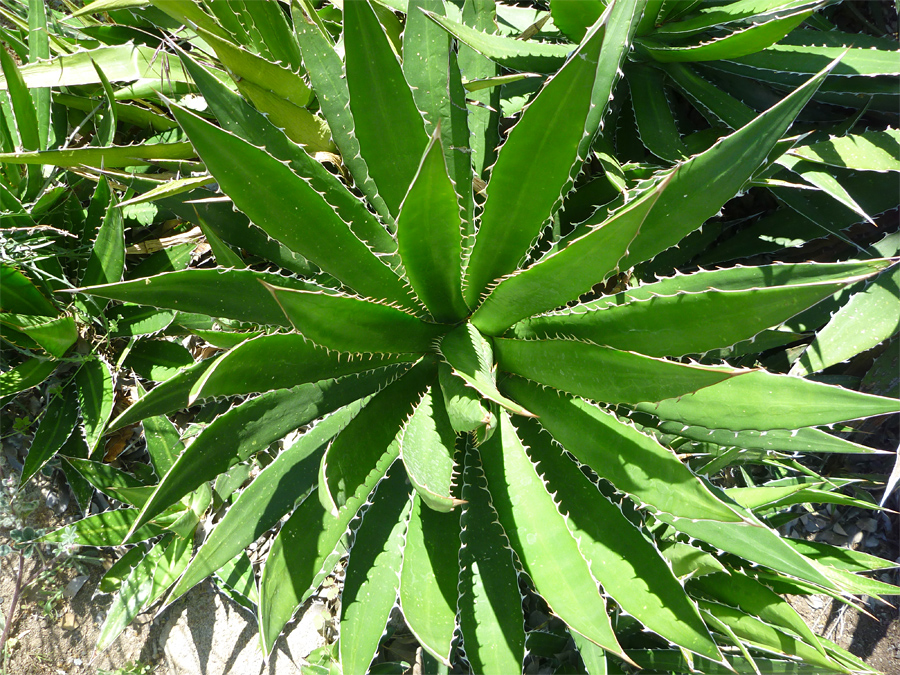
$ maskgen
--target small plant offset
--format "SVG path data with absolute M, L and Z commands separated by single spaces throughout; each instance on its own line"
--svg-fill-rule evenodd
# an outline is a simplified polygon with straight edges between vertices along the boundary
M 774 528 L 789 505 L 817 501 L 875 505 L 834 492 L 836 484 L 793 476 L 763 487 L 720 489 L 707 476 L 738 457 L 799 467 L 792 453 L 866 451 L 818 427 L 900 411 L 899 401 L 797 376 L 815 372 L 878 344 L 897 329 L 879 326 L 874 342 L 847 347 L 824 328 L 793 376 L 764 369 L 755 355 L 805 338 L 783 326 L 797 315 L 816 328 L 827 323 L 836 292 L 896 288 L 896 236 L 844 262 L 736 266 L 654 278 L 700 253 L 693 238 L 730 200 L 752 185 L 795 192 L 801 178 L 852 214 L 896 206 L 861 206 L 831 175 L 838 170 L 897 172 L 895 131 L 805 138 L 792 127 L 811 100 L 842 106 L 849 94 L 832 80 L 870 78 L 870 106 L 889 108 L 887 49 L 844 50 L 808 34 L 797 38 L 804 61 L 771 76 L 778 102 L 757 112 L 718 89 L 688 64 L 756 56 L 812 16 L 820 2 L 686 3 L 677 10 L 658 1 L 552 3 L 557 42 L 515 40 L 494 33 L 494 2 L 449 3 L 409 0 L 401 37 L 398 16 L 370 0 L 344 0 L 342 12 L 301 1 L 292 6 L 292 28 L 278 3 L 152 2 L 191 31 L 177 69 L 205 100 L 205 115 L 167 98 L 171 113 L 212 178 L 182 177 L 157 190 L 159 202 L 184 211 L 187 189 L 215 253 L 218 268 L 183 270 L 79 289 L 83 294 L 177 312 L 172 322 L 224 350 L 162 381 L 107 425 L 109 431 L 143 421 L 156 479 L 117 473 L 110 492 L 133 507 L 87 517 L 73 527 L 81 544 L 137 543 L 165 535 L 150 550 L 135 546 L 106 576 L 121 598 L 100 646 L 173 583 L 169 602 L 212 574 L 257 613 L 266 654 L 294 614 L 347 553 L 337 653 L 344 674 L 368 671 L 395 604 L 423 648 L 439 663 L 479 673 L 519 673 L 543 634 L 526 628 L 522 594 L 536 595 L 567 627 L 588 672 L 683 671 L 872 672 L 860 660 L 809 629 L 780 594 L 891 595 L 898 589 L 858 574 L 891 564 L 861 553 L 781 537 Z M 224 500 L 251 474 L 247 463 L 299 428 L 303 435 L 261 466 L 194 555 L 189 542 L 212 498 L 208 482 Z M 164 414 L 234 396 L 183 445 Z M 684 106 L 670 108 L 661 86 L 665 76 L 717 124 L 682 138 Z M 502 72 L 499 65 L 550 75 L 525 106 L 499 97 L 500 86 L 542 79 Z M 257 585 L 247 548 L 279 523 Z M 691 466 L 674 449 L 698 440 L 712 463 Z M 211 203 L 195 182 L 214 180 L 229 205 Z M 231 89 L 203 50 L 213 50 L 240 92 Z M 151 189 L 147 178 L 116 176 L 139 191 Z M 635 161 L 616 159 L 629 133 Z M 664 258 L 684 241 L 690 256 Z M 321 159 L 340 163 L 341 177 L 327 171 Z

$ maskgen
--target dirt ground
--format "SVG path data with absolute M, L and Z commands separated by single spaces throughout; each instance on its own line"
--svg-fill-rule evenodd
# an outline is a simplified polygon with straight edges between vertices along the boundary
M 158 623 L 151 626 L 151 616 L 143 615 L 130 625 L 107 651 L 94 657 L 93 650 L 102 622 L 102 615 L 112 601 L 110 596 L 91 598 L 104 571 L 103 567 L 89 567 L 90 577 L 72 599 L 62 598 L 48 614 L 41 606 L 42 597 L 35 591 L 25 594 L 13 625 L 5 671 L 9 675 L 92 675 L 106 671 L 120 675 L 144 675 L 139 666 L 129 671 L 129 666 L 139 663 L 157 667 L 151 671 L 159 675 L 168 675 L 153 634 L 160 632 Z M 8 556 L 0 560 L 0 596 L 7 611 L 19 566 L 17 556 Z M 67 566 L 54 575 L 51 583 L 62 589 L 79 575 L 75 569 Z M 36 559 L 26 560 L 25 579 L 33 574 L 37 565 Z
M 105 556 L 93 562 L 77 564 L 70 560 L 53 560 L 54 551 L 46 548 L 44 562 L 36 554 L 24 559 L 22 569 L 23 590 L 10 632 L 6 661 L 0 661 L 0 675 L 103 675 L 104 671 L 118 675 L 146 675 L 139 667 L 128 669 L 135 664 L 157 666 L 156 675 L 168 675 L 152 635 L 160 630 L 160 623 L 153 624 L 151 615 L 141 615 L 129 626 L 109 649 L 97 656 L 93 652 L 105 614 L 113 598 L 109 595 L 95 595 L 99 581 L 115 560 L 114 556 Z M 61 514 L 47 506 L 47 495 L 57 495 L 58 487 L 40 475 L 31 482 L 25 499 L 39 502 L 40 506 L 28 515 L 26 524 L 36 529 L 54 530 L 79 517 L 73 504 Z M 14 553 L 0 558 L 0 608 L 7 617 L 19 573 L 19 556 Z M 93 557 L 98 553 L 90 548 L 86 555 Z M 0 543 L 8 543 L 1 534 Z

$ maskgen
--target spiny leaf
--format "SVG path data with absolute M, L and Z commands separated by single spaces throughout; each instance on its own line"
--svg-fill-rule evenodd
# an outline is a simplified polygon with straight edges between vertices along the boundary
M 428 16 L 452 35 L 471 48 L 502 66 L 516 70 L 531 72 L 551 73 L 556 71 L 573 50 L 570 45 L 518 40 L 513 38 L 484 32 L 428 11 Z
M 562 250 L 551 254 L 532 266 L 516 272 L 500 281 L 472 316 L 472 323 L 489 335 L 500 335 L 517 320 L 536 313 L 553 309 L 591 289 L 593 285 L 602 281 L 608 273 L 616 268 L 641 230 L 671 179 L 663 179 L 658 185 L 632 198 L 600 226 L 569 242 L 564 242 Z
M 564 519 L 528 456 L 507 413 L 501 411 L 500 428 L 479 450 L 489 490 L 500 521 L 525 570 L 554 613 L 564 620 L 569 626 L 608 651 L 624 658 L 624 653 L 613 631 L 603 598 L 575 539 L 566 527 Z
M 774 44 L 765 49 L 754 52 L 727 62 L 731 66 L 740 66 L 742 72 L 755 71 L 760 79 L 767 80 L 769 72 L 778 73 L 809 74 L 822 70 L 830 61 L 842 56 L 841 62 L 834 70 L 834 76 L 853 76 L 900 75 L 895 41 L 892 50 L 851 46 L 864 36 L 835 33 L 833 38 L 821 37 L 822 31 L 796 31 L 782 44 Z M 837 44 L 824 45 L 822 41 L 837 40 Z
M 502 387 L 518 399 L 536 409 L 542 426 L 577 459 L 611 482 L 619 490 L 635 496 L 640 502 L 653 505 L 658 510 L 687 519 L 713 519 L 725 523 L 744 523 L 744 518 L 727 504 L 715 497 L 711 491 L 678 460 L 674 453 L 634 428 L 619 421 L 612 415 L 581 399 L 560 394 L 518 377 L 503 380 Z M 640 464 L 633 460 L 637 457 L 641 458 Z
M 140 508 L 146 499 L 148 486 L 130 474 L 102 462 L 74 457 L 65 457 L 65 461 L 98 490 L 109 495 L 115 495 L 122 501 Z
M 717 603 L 700 600 L 699 605 L 730 628 L 736 635 L 751 646 L 761 647 L 779 654 L 793 654 L 799 656 L 805 661 L 822 667 L 847 672 L 851 672 L 832 659 L 823 655 L 813 647 L 766 623 L 739 610 Z
M 130 573 L 123 581 L 101 628 L 96 647 L 98 651 L 104 651 L 150 601 L 154 575 L 159 561 L 167 547 L 176 538 L 169 533 L 162 541 L 157 544 L 132 568 Z
M 452 428 L 458 433 L 469 433 L 490 423 L 492 414 L 476 390 L 466 385 L 465 380 L 453 374 L 452 366 L 442 362 L 439 366 L 439 381 L 443 398 Z
M 259 614 L 260 632 L 264 653 L 269 655 L 279 634 L 296 610 L 334 567 L 344 548 L 340 544 L 351 521 L 396 458 L 389 452 L 377 464 L 357 491 L 336 516 L 329 515 L 316 497 L 307 497 L 286 522 L 273 542 L 261 576 Z
M 709 150 L 680 165 L 669 184 L 653 207 L 652 214 L 644 223 L 636 239 L 629 247 L 628 255 L 618 265 L 623 269 L 651 257 L 677 242 L 717 212 L 725 202 L 739 192 L 745 183 L 768 155 L 829 72 L 838 64 L 834 61 L 783 100 L 734 133 L 716 142 Z
M 78 334 L 74 319 L 70 316 L 51 317 L 2 313 L 0 317 L 0 325 L 12 328 L 30 338 L 54 358 L 62 358 L 68 350 L 78 340 Z
M 683 364 L 574 340 L 520 340 L 494 338 L 499 369 L 560 389 L 603 402 L 633 403 L 678 397 L 707 387 L 745 372 L 717 367 Z
M 471 153 L 467 152 L 470 144 L 466 105 L 466 91 L 463 87 L 457 55 L 451 48 L 451 37 L 423 13 L 419 8 L 440 13 L 444 9 L 441 0 L 414 0 L 407 12 L 407 19 L 403 34 L 403 69 L 405 77 L 411 88 L 417 107 L 422 111 L 428 133 L 433 135 L 438 127 L 448 175 L 457 195 L 460 212 L 469 230 L 474 231 L 473 167 Z
M 799 263 L 752 266 L 738 266 L 722 269 L 706 270 L 702 269 L 690 274 L 679 274 L 636 286 L 611 296 L 605 296 L 579 306 L 585 310 L 593 308 L 600 309 L 621 305 L 636 300 L 646 300 L 658 295 L 663 296 L 684 293 L 697 293 L 712 289 L 723 291 L 744 291 L 754 289 L 773 289 L 777 287 L 838 283 L 843 279 L 876 274 L 890 266 L 890 260 L 865 260 L 861 261 L 830 263 Z
M 232 2 L 225 5 L 214 3 L 208 7 L 237 40 L 241 44 L 260 53 L 267 61 L 283 64 L 285 68 L 296 73 L 301 70 L 300 52 L 282 9 L 269 3 L 244 2 Z
M 714 429 L 725 428 L 737 431 L 743 430 L 796 429 L 802 427 L 830 424 L 862 417 L 900 412 L 900 401 L 861 393 L 839 387 L 760 370 L 748 372 L 685 396 L 656 403 L 641 403 L 637 408 L 665 419 Z
M 366 373 L 312 383 L 267 393 L 233 408 L 210 423 L 178 457 L 167 471 L 145 505 L 133 529 L 137 529 L 206 481 L 211 480 L 239 462 L 244 461 L 256 453 L 263 451 L 272 443 L 313 420 L 372 393 L 403 371 L 401 366 L 375 370 Z M 227 445 L 229 452 L 222 451 Z
M 116 337 L 127 337 L 153 335 L 165 330 L 175 320 L 176 312 L 171 310 L 162 310 L 149 307 L 131 304 L 123 304 L 112 308 L 105 314 L 110 323 L 110 335 Z
M 451 323 L 461 320 L 469 313 L 461 292 L 461 263 L 462 259 L 461 224 L 454 186 L 448 176 L 444 156 L 438 134 L 440 129 L 440 125 L 428 145 L 417 173 L 401 206 L 398 221 L 398 247 L 411 285 L 436 320 Z
M 461 497 L 466 501 L 460 514 L 461 536 L 463 547 L 460 552 L 460 592 L 459 605 L 460 625 L 465 643 L 467 657 L 476 672 L 518 672 L 522 667 L 525 651 L 524 617 L 513 553 L 491 501 L 478 455 L 473 447 L 467 446 Z
M 322 460 L 319 472 L 318 496 L 321 503 L 331 514 L 339 511 L 355 493 L 358 487 L 366 481 L 369 473 L 381 457 L 398 457 L 400 449 L 398 439 L 401 423 L 411 415 L 416 403 L 421 397 L 433 372 L 425 363 L 376 393 L 338 435 L 328 448 Z
M 661 62 L 712 61 L 723 59 L 733 59 L 750 54 L 754 54 L 777 42 L 808 18 L 812 13 L 813 9 L 805 9 L 789 15 L 752 25 L 742 30 L 737 30 L 723 37 L 704 42 L 679 46 L 664 45 L 645 37 L 639 41 L 640 46 L 653 59 Z
M 816 336 L 791 369 L 790 374 L 802 376 L 819 371 L 856 355 L 879 344 L 897 333 L 900 327 L 900 266 L 895 266 L 893 270 L 884 272 L 874 280 L 863 290 L 852 295 L 848 302 L 835 313 L 829 322 Z
M 327 443 L 359 410 L 359 404 L 353 403 L 330 415 L 315 425 L 295 443 L 286 449 L 269 465 L 259 475 L 238 497 L 200 548 L 167 600 L 170 603 L 212 573 L 220 569 L 246 547 L 261 536 L 307 497 L 315 485 L 318 467 Z
M 786 538 L 785 541 L 809 558 L 816 560 L 823 564 L 853 572 L 860 572 L 884 569 L 895 567 L 896 563 L 863 552 L 832 545 L 821 542 L 811 542 L 806 540 Z
M 660 432 L 674 434 L 700 442 L 709 442 L 728 447 L 735 447 L 754 450 L 793 452 L 840 453 L 872 453 L 877 451 L 812 427 L 789 430 L 774 430 L 762 431 L 752 430 L 736 431 L 713 429 L 694 426 L 686 426 L 679 422 L 662 422 L 659 426 Z
M 464 98 L 474 103 L 466 106 L 467 124 L 472 136 L 467 144 L 471 151 L 471 161 L 474 177 L 487 180 L 488 168 L 494 164 L 496 157 L 496 149 L 500 143 L 500 133 L 499 126 L 501 103 L 501 92 L 499 88 L 494 88 L 484 91 L 474 92 Z M 458 44 L 458 64 L 461 76 L 470 81 L 498 76 L 502 72 L 499 65 L 465 44 Z M 492 0 L 465 0 L 462 9 L 462 20 L 465 25 L 486 33 L 497 33 L 497 4 Z M 470 236 L 474 234 L 474 223 L 467 229 Z
M 41 0 L 28 0 L 28 29 L 29 62 L 33 63 L 50 58 L 50 48 L 49 33 L 47 29 L 47 8 Z M 39 149 L 46 149 L 51 139 L 51 93 L 49 88 L 30 88 L 30 94 L 33 101 L 38 124 Z
M 222 62 L 233 76 L 240 91 L 263 113 L 293 141 L 303 146 L 310 152 L 331 152 L 334 148 L 325 122 L 305 108 L 313 95 L 301 76 L 288 69 L 257 56 L 209 33 L 201 30 L 199 34 L 213 46 Z
M 594 24 L 606 8 L 606 3 L 601 0 L 588 0 L 581 2 L 561 2 L 557 0 L 550 3 L 550 9 L 554 24 L 568 37 L 575 42 L 580 42 L 590 26 Z
M 579 306 L 552 314 L 523 321 L 513 327 L 510 332 L 520 338 L 555 336 L 568 336 L 652 356 L 681 356 L 687 354 L 701 354 L 716 348 L 726 347 L 753 337 L 765 329 L 778 325 L 805 309 L 837 292 L 846 285 L 865 278 L 873 273 L 872 267 L 860 266 L 859 273 L 830 283 L 794 284 L 736 291 L 711 290 L 673 295 L 654 295 L 646 299 L 616 305 L 610 304 L 603 309 L 592 311 Z M 693 326 L 691 331 L 685 331 L 685 325 Z
M 246 215 L 272 237 L 304 256 L 352 288 L 368 297 L 387 300 L 408 308 L 415 307 L 399 277 L 378 259 L 311 185 L 268 153 L 174 105 L 173 113 L 223 190 Z
M 110 199 L 95 239 L 92 243 L 91 255 L 88 261 L 81 280 L 82 285 L 87 286 L 115 283 L 121 281 L 125 265 L 124 217 L 121 209 L 117 208 L 117 199 L 110 190 Z M 105 303 L 96 303 L 92 309 L 96 312 L 102 311 Z
M 454 632 L 456 627 L 459 570 L 458 559 L 459 543 L 459 517 L 457 513 L 440 513 L 426 506 L 416 492 L 413 498 L 413 508 L 410 518 L 400 582 L 400 605 L 407 623 L 423 648 L 442 663 L 449 665 Z
M 824 656 L 826 655 L 825 649 L 803 619 L 790 604 L 774 592 L 756 580 L 739 573 L 727 574 L 720 573 L 697 578 L 690 581 L 690 588 L 698 590 L 726 605 L 740 608 L 747 613 L 775 626 L 780 626 L 800 636 Z
M 399 590 L 404 541 L 412 504 L 401 467 L 395 464 L 376 490 L 359 526 L 356 531 L 347 566 L 341 600 L 341 637 L 339 645 L 341 665 L 346 672 L 366 673 L 376 652 Z
M 92 63 L 101 68 L 110 81 L 133 81 L 141 79 L 155 79 L 159 82 L 163 77 L 176 82 L 188 82 L 187 77 L 174 58 L 147 45 L 129 43 L 124 45 L 106 46 L 58 56 L 48 61 L 40 61 L 22 66 L 19 70 L 28 88 L 53 87 L 70 87 L 80 85 L 100 83 L 99 76 Z M 0 78 L 0 89 L 8 89 L 7 77 Z
M 618 55 L 600 55 L 604 37 L 603 26 L 597 25 L 562 69 L 549 79 L 515 127 L 511 130 L 492 171 L 480 228 L 466 271 L 464 296 L 469 307 L 476 307 L 484 290 L 491 281 L 514 270 L 561 198 L 560 190 L 583 159 L 578 150 L 583 138 L 593 136 L 597 128 L 585 128 L 592 101 L 592 94 L 598 72 L 611 59 L 617 63 Z M 541 162 L 534 162 L 533 157 L 541 157 Z
M 812 8 L 819 4 L 819 0 L 737 0 L 726 5 L 703 7 L 694 12 L 687 18 L 679 18 L 690 11 L 691 7 L 678 8 L 679 20 L 666 22 L 656 27 L 654 34 L 660 36 L 676 36 L 691 35 L 731 24 L 738 25 L 750 23 L 762 23 L 768 19 L 793 13 L 802 8 Z
M 608 219 L 597 218 L 600 227 L 585 235 L 576 231 L 571 242 L 562 242 L 562 250 L 528 269 L 501 282 L 488 297 L 483 307 L 473 318 L 474 323 L 489 334 L 497 334 L 517 320 L 535 312 L 553 309 L 587 291 L 616 267 L 623 269 L 649 258 L 667 248 L 698 227 L 736 193 L 763 161 L 828 71 L 823 71 L 780 103 L 731 135 L 718 141 L 712 148 L 680 165 L 651 189 L 612 214 Z M 597 249 L 602 250 L 601 267 L 580 262 Z M 525 296 L 533 299 L 526 304 Z
M 91 454 L 96 452 L 108 421 L 113 411 L 114 393 L 114 386 L 113 375 L 108 365 L 102 360 L 95 358 L 84 363 L 76 375 L 75 380 L 83 424 L 85 441 Z
M 7 262 L 2 262 L 0 266 L 0 282 L 3 288 L 3 293 L 0 297 L 0 306 L 4 312 L 29 315 L 56 316 L 57 310 L 28 278 L 19 269 Z
M 427 143 L 423 122 L 397 60 L 368 0 L 361 0 L 344 5 L 344 20 L 347 80 L 350 107 L 354 120 L 356 136 L 372 177 L 392 215 L 396 216 L 407 189 L 416 173 L 418 162 Z
M 191 401 L 205 398 L 265 392 L 369 370 L 393 363 L 412 362 L 417 360 L 419 356 L 411 354 L 387 355 L 374 354 L 355 358 L 350 355 L 326 350 L 316 346 L 297 334 L 274 334 L 261 336 L 242 343 L 221 358 L 197 380 L 190 392 Z
M 778 534 L 764 526 L 749 513 L 718 498 L 711 488 L 701 481 L 669 450 L 660 445 L 656 441 L 582 399 L 561 396 L 519 378 L 510 378 L 503 383 L 504 389 L 537 411 L 542 426 L 575 457 L 612 483 L 616 488 L 657 509 L 656 517 L 681 531 L 745 558 L 829 588 L 837 587 L 826 576 L 820 566 L 798 554 L 780 539 Z M 641 462 L 633 461 L 640 455 Z
M 664 76 L 663 72 L 641 64 L 631 64 L 627 71 L 627 80 L 631 96 L 631 101 L 641 139 L 647 149 L 660 158 L 670 162 L 677 162 L 686 159 L 689 153 L 682 140 L 671 112 L 667 96 L 663 86 Z
M 184 368 L 165 382 L 156 387 L 110 422 L 109 429 L 114 430 L 132 424 L 148 417 L 164 414 L 185 407 L 189 399 L 189 395 L 192 388 L 197 381 L 214 363 L 216 359 L 207 359 Z
M 320 291 L 295 290 L 266 285 L 297 331 L 313 342 L 326 348 L 351 353 L 392 353 L 429 352 L 444 329 L 436 324 L 427 323 L 399 309 L 359 298 L 336 295 Z
M 130 509 L 126 508 L 107 511 L 88 516 L 74 523 L 60 528 L 40 537 L 39 541 L 54 542 L 69 541 L 86 546 L 120 546 L 138 513 L 138 509 Z M 185 508 L 181 506 L 164 516 L 157 519 L 157 523 L 149 524 L 134 534 L 133 541 L 143 541 L 163 534 L 163 527 L 176 519 Z
M 423 395 L 399 436 L 400 455 L 410 481 L 422 501 L 430 508 L 440 512 L 450 511 L 461 503 L 453 494 L 454 475 L 456 466 L 453 457 L 455 453 L 455 433 L 450 423 L 439 388 L 432 384 Z
M 593 574 L 610 597 L 645 626 L 678 645 L 715 661 L 721 661 L 722 656 L 705 627 L 697 609 L 685 594 L 684 590 L 659 552 L 625 516 L 619 507 L 608 501 L 570 459 L 554 446 L 549 435 L 541 435 L 539 426 L 532 420 L 522 420 L 518 426 L 520 435 L 529 449 L 528 453 L 566 518 L 566 525 L 576 538 Z
M 270 90 L 276 95 L 300 109 L 309 104 L 312 98 L 312 92 L 300 76 L 291 70 L 299 65 L 299 52 L 296 48 L 298 63 L 281 65 L 256 54 L 241 46 L 219 37 L 208 31 L 201 29 L 198 33 L 215 51 L 221 62 L 234 76 L 239 88 L 245 80 Z M 284 44 L 291 44 L 294 40 L 288 39 Z M 272 48 L 280 45 L 272 43 Z
M 182 54 L 181 58 L 185 68 L 193 77 L 205 99 L 221 125 L 226 129 L 257 146 L 262 147 L 278 159 L 288 162 L 293 171 L 310 182 L 311 186 L 334 208 L 351 229 L 377 253 L 396 253 L 397 244 L 375 217 L 366 209 L 365 204 L 354 195 L 331 173 L 319 162 L 285 136 L 268 117 L 254 108 L 242 97 L 232 91 L 186 54 Z
M 282 287 L 305 289 L 318 288 L 312 283 L 278 275 L 247 270 L 216 270 L 188 269 L 108 285 L 79 289 L 80 292 L 111 299 L 187 312 L 197 313 L 251 323 L 288 326 L 289 322 L 273 297 L 259 281 Z M 190 294 L 183 293 L 186 286 L 192 290 Z
M 0 65 L 4 79 L 2 88 L 8 91 L 11 109 L 10 128 L 12 144 L 23 152 L 4 153 L 0 154 L 0 162 L 10 162 L 9 156 L 32 155 L 37 154 L 41 147 L 39 124 L 34 104 L 20 70 L 16 65 L 10 53 L 5 48 L 0 55 Z M 40 169 L 28 166 L 25 173 L 24 198 L 29 199 L 36 197 L 43 181 Z
M 20 485 L 23 485 L 54 456 L 73 432 L 78 418 L 78 408 L 75 397 L 74 384 L 71 383 L 53 395 L 45 409 L 31 443 L 21 474 Z
M 786 176 L 785 184 L 792 185 L 792 180 L 801 179 L 801 185 L 809 184 L 856 213 L 864 220 L 873 223 L 872 219 L 853 198 L 840 182 L 823 166 L 804 161 L 794 156 L 784 156 L 778 159 L 779 164 L 789 169 L 789 173 L 783 172 L 776 173 L 772 180 L 779 180 Z
M 319 31 L 308 17 L 301 21 L 295 21 L 295 27 L 305 66 L 318 98 L 320 106 L 332 132 L 332 137 L 341 152 L 342 159 L 351 173 L 357 185 L 380 216 L 390 223 L 392 216 L 370 174 L 366 161 L 361 154 L 359 141 L 355 133 L 355 124 L 349 108 L 349 93 L 342 61 L 324 34 Z
M 186 142 L 173 142 L 175 143 L 139 144 L 131 146 L 98 147 L 86 146 L 68 149 L 27 152 L 4 153 L 0 154 L 0 162 L 15 164 L 38 165 L 48 165 L 67 168 L 86 166 L 98 168 L 126 167 L 150 165 L 169 160 L 188 160 L 197 156 L 191 144 Z
M 868 171 L 900 171 L 900 130 L 888 129 L 884 131 L 874 131 L 831 138 L 825 141 L 795 147 L 788 153 L 807 160 L 833 166 Z
M 157 476 L 161 478 L 168 472 L 175 461 L 184 450 L 177 427 L 164 415 L 143 420 L 142 426 L 151 463 Z

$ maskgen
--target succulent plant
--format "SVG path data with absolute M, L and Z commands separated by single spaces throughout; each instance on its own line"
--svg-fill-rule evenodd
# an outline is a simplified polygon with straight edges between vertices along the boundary
M 488 92 L 506 81 L 491 61 L 451 43 L 451 33 L 477 49 L 479 20 L 491 22 L 493 3 L 466 3 L 456 25 L 439 1 L 409 1 L 399 60 L 391 13 L 367 0 L 344 0 L 342 59 L 322 16 L 301 0 L 292 9 L 297 53 L 231 25 L 221 3 L 153 3 L 191 26 L 234 75 L 239 95 L 201 63 L 198 49 L 180 53 L 181 65 L 219 123 L 170 101 L 171 112 L 219 188 L 228 207 L 194 214 L 213 237 L 219 268 L 177 271 L 80 289 L 84 294 L 179 312 L 181 326 L 200 314 L 207 321 L 197 333 L 224 350 L 158 384 L 108 425 L 113 430 L 211 400 L 230 398 L 177 455 L 157 466 L 159 482 L 124 486 L 134 508 L 89 517 L 74 526 L 83 536 L 102 525 L 105 539 L 135 543 L 159 535 L 183 511 L 192 528 L 209 501 L 207 481 L 250 476 L 234 470 L 296 430 L 303 431 L 244 488 L 195 554 L 179 547 L 175 565 L 163 550 L 121 569 L 137 578 L 165 562 L 167 572 L 149 595 L 159 597 L 177 576 L 169 601 L 216 572 L 257 606 L 263 650 L 268 654 L 297 609 L 346 555 L 338 653 L 343 673 L 367 672 L 397 601 L 410 629 L 433 659 L 487 673 L 520 672 L 536 633 L 527 633 L 522 594 L 536 594 L 567 627 L 589 672 L 670 657 L 705 667 L 791 656 L 825 672 L 866 670 L 864 663 L 810 630 L 779 593 L 894 594 L 897 588 L 856 574 L 885 564 L 861 553 L 838 565 L 836 550 L 782 537 L 767 518 L 787 499 L 812 500 L 827 490 L 800 482 L 755 489 L 722 489 L 676 454 L 673 436 L 765 453 L 862 452 L 862 447 L 821 430 L 821 426 L 900 411 L 899 401 L 754 367 L 737 367 L 702 357 L 737 345 L 752 355 L 756 336 L 791 342 L 772 330 L 845 289 L 895 269 L 892 254 L 842 262 L 777 264 L 709 269 L 633 283 L 628 276 L 692 234 L 751 184 L 770 181 L 798 140 L 787 131 L 841 61 L 829 59 L 762 114 L 736 115 L 703 142 L 671 153 L 642 127 L 640 137 L 664 163 L 622 168 L 605 149 L 624 68 L 651 98 L 657 71 L 628 55 L 693 50 L 692 46 L 658 47 L 644 23 L 659 2 L 583 3 L 587 18 L 566 16 L 566 4 L 553 3 L 554 19 L 577 44 L 539 43 L 552 73 L 510 126 L 495 156 L 496 109 L 489 101 L 470 107 L 459 69 L 483 73 Z M 607 172 L 615 195 L 581 221 L 560 225 L 586 162 L 597 160 Z M 764 14 L 770 45 L 808 16 L 816 2 Z M 257 589 L 246 548 L 278 525 Z M 261 83 L 294 95 L 301 115 L 276 115 Z M 340 176 L 313 155 L 338 150 Z M 290 28 L 280 9 L 265 26 L 276 34 Z M 729 23 L 706 13 L 695 33 Z M 752 22 L 757 13 L 732 8 L 732 20 Z M 639 128 L 646 118 L 630 78 Z M 270 267 L 245 265 L 248 249 Z M 314 92 L 322 117 L 307 112 Z

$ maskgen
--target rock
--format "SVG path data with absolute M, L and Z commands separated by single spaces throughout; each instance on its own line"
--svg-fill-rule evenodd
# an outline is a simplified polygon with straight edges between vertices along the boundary
M 301 666 L 307 665 L 305 658 L 314 650 L 324 645 L 327 640 L 315 629 L 327 618 L 320 615 L 327 610 L 324 605 L 308 602 L 301 611 L 297 620 L 287 628 L 276 644 L 275 651 L 268 663 L 264 662 L 260 647 L 256 621 L 248 610 L 208 588 L 201 591 L 199 587 L 165 611 L 166 622 L 159 635 L 159 646 L 164 655 L 170 675 L 301 675 Z
M 814 533 L 822 531 L 828 525 L 828 521 L 822 517 L 805 514 L 801 519 L 807 532 L 810 533 Z
M 76 616 L 71 612 L 66 612 L 63 617 L 60 625 L 63 630 L 71 631 L 77 629 Z

